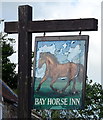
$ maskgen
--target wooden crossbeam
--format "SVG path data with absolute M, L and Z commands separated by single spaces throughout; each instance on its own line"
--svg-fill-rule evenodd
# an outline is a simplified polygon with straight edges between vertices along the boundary
M 75 19 L 59 20 L 47 20 L 43 21 L 45 20 L 41 21 L 28 21 L 27 27 L 27 31 L 33 33 L 48 32 L 66 32 L 81 31 L 97 31 L 98 29 L 98 20 L 93 18 L 88 18 L 84 19 Z M 17 22 L 5 22 L 5 32 L 10 33 L 18 33 L 19 23 Z

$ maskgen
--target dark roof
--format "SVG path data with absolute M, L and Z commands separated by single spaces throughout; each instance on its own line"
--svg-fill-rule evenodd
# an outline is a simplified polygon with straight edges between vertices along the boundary
M 0 91 L 0 95 L 5 99 L 11 102 L 17 103 L 18 96 L 17 98 L 17 96 L 9 86 L 7 86 L 7 84 L 1 80 L 0 81 L 0 89 L 1 87 Z

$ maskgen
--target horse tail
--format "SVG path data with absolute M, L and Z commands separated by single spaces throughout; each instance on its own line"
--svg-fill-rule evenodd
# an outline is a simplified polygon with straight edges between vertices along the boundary
M 74 77 L 73 78 L 73 79 L 78 77 L 80 69 L 79 65 L 77 64 L 76 63 L 77 67 L 77 71 Z
M 77 70 L 78 68 L 78 75 L 77 78 L 78 76 L 78 81 L 81 83 L 83 81 L 84 71 L 84 66 L 82 64 L 78 64 L 77 68 L 78 66 Z

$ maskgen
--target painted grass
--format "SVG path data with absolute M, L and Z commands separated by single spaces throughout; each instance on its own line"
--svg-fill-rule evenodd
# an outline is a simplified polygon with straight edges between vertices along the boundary
M 48 79 L 42 84 L 40 91 L 36 92 L 35 92 L 35 96 L 42 97 L 58 97 L 69 96 L 67 95 L 72 96 L 74 95 L 72 93 L 73 82 L 70 83 L 70 84 L 65 91 L 65 92 L 61 94 L 54 91 L 50 88 L 50 85 L 51 81 L 52 80 Z M 61 90 L 63 89 L 61 88 L 64 88 L 67 83 L 67 79 L 65 80 L 58 79 L 54 84 L 53 87 L 58 89 Z M 82 84 L 80 84 L 77 80 L 76 85 L 75 87 L 78 92 L 78 93 L 73 96 L 80 96 L 82 96 L 80 94 L 82 93 L 80 92 L 82 89 Z M 41 80 L 40 79 L 36 79 L 35 84 L 34 91 L 36 91 L 37 88 Z
M 59 99 L 64 98 L 68 98 L 68 100 L 71 98 L 81 98 L 82 96 L 82 90 L 81 92 L 82 88 L 82 84 L 80 84 L 77 80 L 76 84 L 76 87 L 75 87 L 78 92 L 79 93 L 73 94 L 72 92 L 73 82 L 70 83 L 70 84 L 64 93 L 61 94 L 54 91 L 50 88 L 50 85 L 51 81 L 52 80 L 48 79 L 42 84 L 40 91 L 36 92 L 36 90 L 41 80 L 36 78 L 35 82 L 34 93 L 33 99 L 38 98 L 48 98 L 46 99 L 51 98 L 61 98 Z M 58 105 L 60 106 L 46 105 L 36 105 L 38 106 L 33 105 L 33 108 L 36 109 L 69 109 L 67 108 L 72 109 L 78 109 L 82 106 L 81 105 L 75 106 L 69 106 L 71 105 L 66 106 L 62 105 L 64 106 Z M 67 81 L 67 79 L 65 80 L 58 79 L 55 83 L 54 86 L 54 88 L 56 88 L 60 90 L 62 90 L 62 88 L 66 85 Z

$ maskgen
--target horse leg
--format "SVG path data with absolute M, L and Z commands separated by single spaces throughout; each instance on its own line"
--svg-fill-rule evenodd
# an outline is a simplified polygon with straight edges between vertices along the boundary
M 74 94 L 77 92 L 75 87 L 76 85 L 76 79 L 77 78 L 73 79 L 73 83 L 72 92 Z
M 54 78 L 51 82 L 50 86 L 52 90 L 58 92 L 58 89 L 54 88 L 53 85 L 56 81 L 57 79 L 58 78 Z
M 37 89 L 35 90 L 38 91 L 39 91 L 43 82 L 45 82 L 45 81 L 47 78 L 47 76 L 45 75 L 39 84 Z
M 66 85 L 60 92 L 61 93 L 63 93 L 70 84 L 71 81 L 69 79 Z

